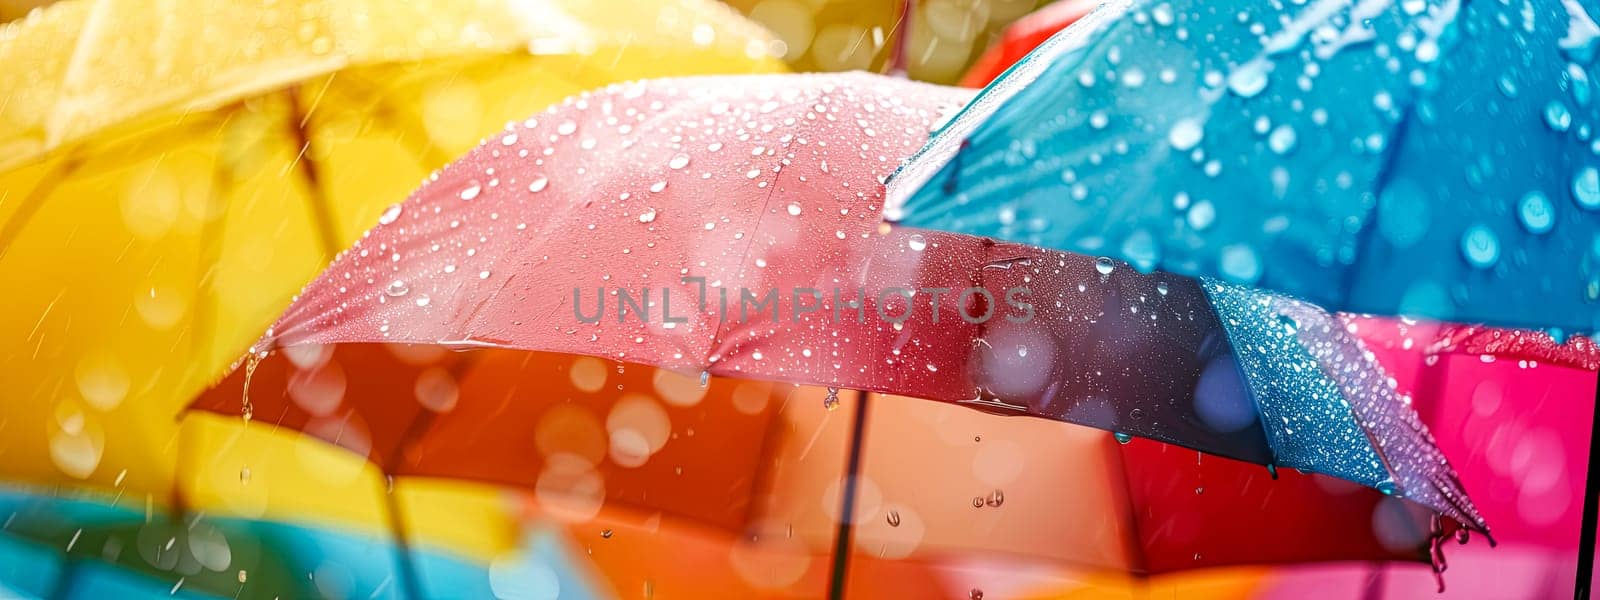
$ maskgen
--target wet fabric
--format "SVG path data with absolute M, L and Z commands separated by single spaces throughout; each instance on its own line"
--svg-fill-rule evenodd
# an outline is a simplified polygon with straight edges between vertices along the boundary
M 965 99 L 958 91 L 865 75 L 664 80 L 615 86 L 514 124 L 384 214 L 377 226 L 306 289 L 255 349 L 256 354 L 332 345 L 405 343 L 457 349 L 503 348 L 593 356 L 699 374 L 883 392 L 951 402 L 993 412 L 1041 416 L 1171 443 L 1241 460 L 1330 474 L 1417 502 L 1477 530 L 1484 527 L 1440 456 L 1378 368 L 1326 312 L 1305 304 L 1223 283 L 1139 272 L 1127 263 L 935 231 L 881 227 L 879 181 L 939 118 Z M 244 375 L 238 372 L 198 407 L 239 415 Z M 763 308 L 719 305 L 726 289 L 774 300 Z M 830 290 L 805 312 L 786 302 L 800 289 Z M 405 426 L 372 435 L 379 461 Z M 278 396 L 269 415 L 307 423 Z M 698 284 L 702 276 L 711 300 L 696 308 Z M 641 169 L 607 160 L 623 150 Z M 408 419 L 399 407 L 375 419 Z M 892 288 L 923 290 L 909 295 L 877 293 Z
M 1336 310 L 1409 315 L 1528 328 L 1594 331 L 1600 290 L 1600 174 L 1593 134 L 1600 108 L 1593 100 L 1595 25 L 1591 6 L 1554 0 L 1507 4 L 1495 2 L 1289 3 L 1243 0 L 1222 3 L 1182 1 L 1111 2 L 1055 36 L 993 84 L 890 181 L 890 216 L 908 225 L 957 231 L 1124 259 L 1140 267 L 1275 289 Z

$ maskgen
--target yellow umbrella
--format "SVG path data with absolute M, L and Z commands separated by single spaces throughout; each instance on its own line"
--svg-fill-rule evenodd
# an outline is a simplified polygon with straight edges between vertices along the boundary
M 178 482 L 177 457 L 267 449 L 267 438 L 234 422 L 201 424 L 179 437 L 176 416 L 185 402 L 235 360 L 298 288 L 431 171 L 500 127 L 580 90 L 643 76 L 778 70 L 767 33 L 711 0 L 633 0 L 623 9 L 587 0 L 445 0 L 398 3 L 381 0 L 264 0 L 68 1 L 0 28 L 0 287 L 0 480 L 111 487 L 130 499 L 163 501 L 177 486 L 203 506 L 207 479 Z M 297 490 L 274 486 L 274 495 L 314 491 L 331 516 L 339 515 L 338 488 L 312 478 Z M 301 450 L 296 456 L 318 463 L 318 451 Z

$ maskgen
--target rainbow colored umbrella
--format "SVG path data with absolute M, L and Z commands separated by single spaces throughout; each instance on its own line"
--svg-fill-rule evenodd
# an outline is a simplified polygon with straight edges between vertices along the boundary
M 435 177 L 408 201 L 388 209 L 375 227 L 300 295 L 239 370 L 195 405 L 354 447 L 389 473 L 468 478 L 533 487 L 561 484 L 588 507 L 621 491 L 628 505 L 672 507 L 670 513 L 727 529 L 747 522 L 748 470 L 735 460 L 711 475 L 732 489 L 671 483 L 703 455 L 743 457 L 764 445 L 760 425 L 730 425 L 727 405 L 706 403 L 693 375 L 655 384 L 665 403 L 694 408 L 680 415 L 628 401 L 628 384 L 576 394 L 534 387 L 537 400 L 521 400 L 515 381 L 559 381 L 561 377 L 515 375 L 566 371 L 575 383 L 611 369 L 580 365 L 579 354 L 712 376 L 788 382 L 909 395 L 1010 414 L 1030 414 L 1168 442 L 1235 459 L 1324 473 L 1366 486 L 1340 505 L 1309 479 L 1271 488 L 1286 497 L 1277 514 L 1262 503 L 1257 516 L 1329 533 L 1330 543 L 1308 547 L 1265 532 L 1234 531 L 1229 544 L 1197 553 L 1194 538 L 1140 537 L 1127 551 L 1144 558 L 1097 563 L 1129 572 L 1160 572 L 1211 564 L 1346 557 L 1426 560 L 1430 546 L 1459 528 L 1486 530 L 1410 410 L 1334 318 L 1309 305 L 1220 284 L 1136 272 L 1124 263 L 937 232 L 881 228 L 879 181 L 963 95 L 952 90 L 865 75 L 663 80 L 607 87 L 514 125 Z M 596 435 L 573 465 L 530 461 L 523 410 L 549 410 L 550 404 L 594 402 L 621 393 L 609 410 L 603 456 L 629 476 L 615 490 L 600 461 Z M 1218 516 L 1228 502 L 1175 499 L 1152 481 L 1150 488 L 1112 486 L 1152 512 Z M 411 373 L 382 344 L 468 351 Z M 921 290 L 963 290 L 939 305 L 944 323 L 911 292 L 897 302 L 867 291 L 894 285 Z M 850 451 L 836 521 L 858 509 L 862 448 Z M 789 290 L 855 288 L 850 298 L 818 293 L 812 310 L 782 315 Z M 1383 531 L 1370 526 L 1377 503 L 1394 526 L 1414 533 L 1386 546 Z M 719 299 L 734 289 L 748 316 L 725 319 Z M 1223 470 L 1207 476 L 1247 484 L 1269 471 L 1240 475 Z M 848 527 L 836 537 L 835 561 L 850 547 Z M 653 455 L 683 446 L 685 464 Z M 461 381 L 489 381 L 470 395 Z M 982 493 L 973 505 L 1004 504 Z M 1160 465 L 1165 450 L 1138 460 Z M 837 392 L 812 401 L 836 406 Z M 695 307 L 702 280 L 708 303 Z M 845 585 L 836 566 L 833 589 Z

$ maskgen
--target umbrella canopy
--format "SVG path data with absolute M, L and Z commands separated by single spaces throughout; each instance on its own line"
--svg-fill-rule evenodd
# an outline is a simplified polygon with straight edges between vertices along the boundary
M 1122 257 L 1141 268 L 1203 275 L 1285 291 L 1338 310 L 1413 314 L 1467 322 L 1587 331 L 1596 328 L 1600 259 L 1592 242 L 1600 226 L 1600 197 L 1590 137 L 1596 118 L 1589 54 L 1595 42 L 1593 20 L 1580 3 L 1539 0 L 1513 6 L 1501 3 L 1286 4 L 1252 0 L 1219 3 L 1185 2 L 1113 2 L 1057 36 L 988 88 L 890 182 L 890 213 L 907 224 L 973 233 L 1070 250 Z
M 0 322 L 0 378 L 11 383 L 0 419 L 7 424 L 0 448 L 0 477 L 44 483 L 77 482 L 161 495 L 173 488 L 177 449 L 174 415 L 260 333 L 293 294 L 391 203 L 445 161 L 513 118 L 591 86 L 653 74 L 768 71 L 781 68 L 762 51 L 771 39 L 716 3 L 693 0 L 639 2 L 616 12 L 583 1 L 378 3 L 310 0 L 269 3 L 188 0 L 158 7 L 139 2 L 63 1 L 0 29 L 0 190 L 0 279 L 6 282 Z
M 381 343 L 422 344 L 495 355 L 504 349 L 595 356 L 695 373 L 885 392 L 953 402 L 1006 414 L 1030 414 L 1163 441 L 1240 460 L 1323 473 L 1367 486 L 1373 501 L 1392 494 L 1449 518 L 1411 544 L 1385 549 L 1372 532 L 1370 505 L 1348 543 L 1303 548 L 1304 557 L 1426 557 L 1426 542 L 1462 526 L 1482 531 L 1485 527 L 1422 427 L 1359 345 L 1332 316 L 1308 305 L 1223 284 L 1137 273 L 1125 263 L 938 232 L 881 228 L 879 180 L 964 93 L 868 75 L 668 79 L 614 86 L 517 123 L 435 177 L 412 198 L 387 210 L 374 228 L 308 287 L 235 373 L 196 404 L 204 410 L 285 424 L 338 443 L 342 429 L 313 426 L 317 417 L 364 421 L 374 448 L 429 446 L 410 434 L 440 432 L 441 450 L 422 450 L 412 466 L 437 460 L 429 473 L 528 485 L 534 469 L 508 469 L 484 457 L 527 436 L 508 399 L 469 399 L 457 388 L 446 411 L 391 401 L 413 385 L 400 376 L 374 401 L 352 395 L 345 367 L 334 397 L 306 404 L 294 381 L 318 381 L 322 348 L 333 344 L 359 362 Z M 611 458 L 642 464 L 679 418 L 662 415 L 609 437 Z M 1242 543 L 1201 565 L 1272 559 L 1286 538 L 1275 545 Z M 934 303 L 885 300 L 890 286 L 922 290 L 976 290 Z M 1133 571 L 1161 571 L 1198 564 L 1192 553 L 1113 564 Z M 791 291 L 821 289 L 810 311 L 792 311 Z M 1427 533 L 1426 515 L 1399 510 L 1394 521 Z M 526 352 L 500 360 L 528 364 L 571 361 Z M 646 486 L 649 498 L 702 492 Z M 494 408 L 475 418 L 464 405 L 488 401 Z M 375 365 L 374 387 L 397 368 Z M 613 159 L 623 153 L 645 169 L 625 168 Z M 1137 541 L 1140 555 L 1166 538 Z M 729 290 L 746 302 L 718 306 Z M 1318 514 L 1312 528 L 1341 520 Z M 1141 502 L 1158 503 L 1166 494 L 1152 492 Z M 701 282 L 707 303 L 696 307 Z

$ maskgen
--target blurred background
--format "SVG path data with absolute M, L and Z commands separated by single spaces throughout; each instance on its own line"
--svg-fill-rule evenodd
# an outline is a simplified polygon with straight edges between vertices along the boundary
M 782 43 L 782 58 L 796 71 L 880 70 L 889 55 L 891 37 L 900 25 L 903 7 L 900 0 L 731 0 L 729 4 L 771 31 Z M 1007 25 L 1046 3 L 1039 0 L 936 0 L 915 2 L 911 36 L 907 43 L 909 75 L 915 79 L 953 85 Z M 0 0 L 0 22 L 21 18 L 34 8 L 48 4 L 50 0 Z

